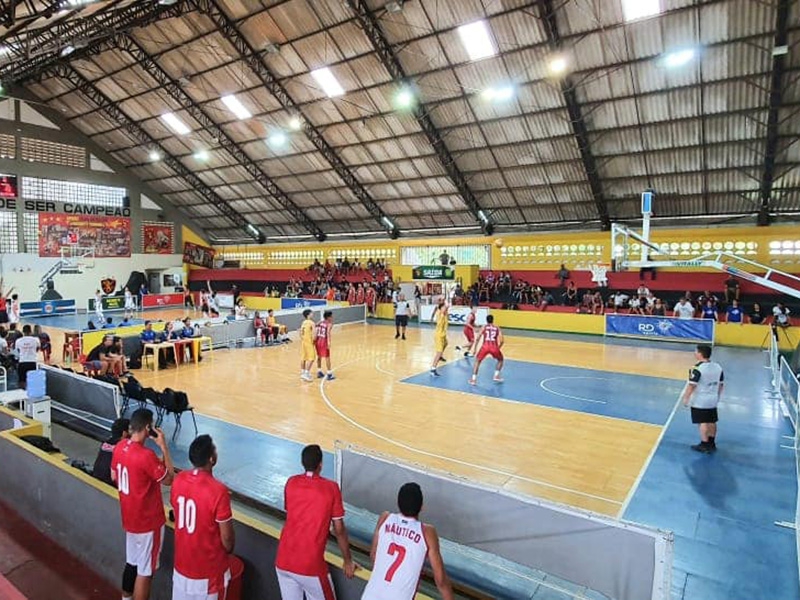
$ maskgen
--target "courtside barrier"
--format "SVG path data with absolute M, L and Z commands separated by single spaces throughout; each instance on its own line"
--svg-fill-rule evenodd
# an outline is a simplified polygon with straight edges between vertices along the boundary
M 711 319 L 681 319 L 672 317 L 614 314 L 605 314 L 605 332 L 606 336 L 629 337 L 669 341 L 690 342 L 702 342 L 713 343 L 715 321 Z
M 285 310 L 286 309 L 305 308 L 319 306 L 324 306 L 328 303 L 324 299 L 304 298 L 282 298 L 280 300 L 280 308 Z
M 27 520 L 111 583 L 118 585 L 125 559 L 125 538 L 121 525 L 117 492 L 111 487 L 68 465 L 61 454 L 49 455 L 18 438 L 22 435 L 41 434 L 41 426 L 24 419 L 26 427 L 0 433 L 0 454 L 3 458 L 3 467 L 0 471 L 0 499 L 12 506 Z M 280 598 L 280 593 L 274 566 L 281 523 L 271 522 L 267 516 L 257 518 L 240 513 L 234 508 L 235 552 L 245 563 L 242 598 Z M 325 554 L 338 598 L 342 600 L 358 600 L 363 593 L 370 572 L 364 568 L 359 569 L 353 579 L 345 579 L 340 557 L 331 553 Z M 158 600 L 171 598 L 173 551 L 173 528 L 167 524 L 160 569 L 155 573 L 151 597 Z M 221 460 L 236 461 L 235 455 L 222 455 Z M 418 595 L 417 599 L 430 600 L 426 596 Z M 0 407 L 0 415 L 6 411 Z
M 77 418 L 83 418 L 83 413 L 113 420 L 120 417 L 121 404 L 120 387 L 104 382 L 89 378 L 83 375 L 44 365 L 38 367 L 45 372 L 47 395 L 55 402 L 59 404 L 55 409 L 64 411 Z
M 434 524 L 442 538 L 476 549 L 555 576 L 618 600 L 667 600 L 670 596 L 673 544 L 672 533 L 613 519 L 608 517 L 488 487 L 433 470 L 337 443 L 336 452 L 336 474 L 345 503 L 369 511 L 376 516 L 396 505 L 397 490 L 408 481 L 418 482 L 425 492 L 425 519 Z
M 63 300 L 57 300 L 30 302 L 24 302 L 20 303 L 20 315 L 22 318 L 35 317 L 43 317 L 70 314 L 77 314 L 77 306 L 75 300 Z
M 142 297 L 142 308 L 148 308 L 182 307 L 184 304 L 184 297 L 182 293 L 174 293 L 172 294 L 147 294 Z
M 101 304 L 104 312 L 121 312 L 125 311 L 125 300 L 124 296 L 103 296 L 101 300 Z M 87 304 L 88 313 L 95 313 L 96 300 L 93 298 L 89 298 Z M 137 311 L 139 308 L 139 297 L 134 294 L 133 299 Z

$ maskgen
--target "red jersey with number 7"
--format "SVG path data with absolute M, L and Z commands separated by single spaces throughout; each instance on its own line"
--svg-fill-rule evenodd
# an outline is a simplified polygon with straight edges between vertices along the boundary
M 375 560 L 370 579 L 362 596 L 362 600 L 413 600 L 417 591 L 421 571 L 427 556 L 428 548 L 423 532 L 423 525 L 418 520 L 398 514 L 390 514 L 377 532 L 378 538 Z

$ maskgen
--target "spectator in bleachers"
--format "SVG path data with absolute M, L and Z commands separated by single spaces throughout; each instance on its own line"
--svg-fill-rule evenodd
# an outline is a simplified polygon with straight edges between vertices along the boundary
M 589 314 L 593 312 L 593 302 L 594 298 L 593 294 L 589 289 L 582 295 L 580 304 L 578 308 L 578 312 L 584 314 Z
M 566 282 L 570 277 L 570 271 L 564 266 L 566 265 L 562 263 L 559 270 L 556 275 L 556 278 L 559 279 L 559 287 L 564 287 Z
M 447 251 L 443 249 L 441 254 L 439 256 L 439 260 L 441 265 L 446 266 L 450 264 L 450 260 L 451 260 L 450 256 L 447 252 Z
M 689 319 L 693 318 L 695 313 L 694 308 L 690 302 L 688 301 L 686 297 L 682 297 L 679 301 L 674 307 L 673 316 L 680 319 Z
M 646 297 L 650 294 L 650 290 L 648 289 L 644 283 L 642 283 L 638 288 L 636 294 L 641 297 Z
M 35 325 L 33 329 L 33 335 L 39 339 L 41 352 L 42 352 L 44 363 L 48 365 L 50 364 L 52 349 L 52 343 L 49 334 L 42 329 L 40 325 Z
M 646 315 L 644 308 L 646 305 L 646 298 L 635 295 L 630 298 L 629 303 L 629 314 L 642 315 Z
M 565 305 L 569 306 L 573 306 L 576 304 L 578 297 L 578 291 L 573 281 L 570 281 L 564 293 L 562 293 L 562 297 Z
M 551 292 L 545 291 L 542 297 L 540 305 L 542 312 L 546 310 L 548 306 L 553 305 L 555 302 L 554 298 Z
M 129 429 L 130 421 L 126 418 L 120 418 L 113 422 L 111 428 L 110 437 L 102 443 L 95 460 L 92 472 L 92 476 L 114 487 L 114 483 L 111 478 L 111 466 L 112 454 L 116 444 L 130 437 Z
M 323 457 L 321 448 L 317 445 L 309 445 L 302 450 L 302 463 L 305 473 L 290 477 L 284 488 L 284 508 L 287 517 L 280 536 L 275 565 L 281 595 L 284 600 L 300 600 L 304 595 L 310 600 L 333 598 L 331 581 L 324 555 L 331 524 L 344 562 L 345 577 L 352 578 L 356 568 L 351 556 L 347 530 L 344 523 L 344 508 L 338 483 L 321 477 Z
M 736 323 L 740 324 L 740 325 L 744 323 L 744 315 L 742 310 L 739 306 L 739 300 L 733 299 L 731 303 L 726 310 L 726 323 Z
M 103 324 L 102 329 L 113 329 L 115 328 L 112 317 L 107 317 L 106 320 L 105 324 Z
M 773 325 L 778 327 L 785 328 L 790 326 L 790 321 L 789 316 L 790 312 L 788 308 L 782 302 L 778 302 L 776 306 L 773 309 Z
M 734 301 L 732 300 L 739 300 L 740 294 L 740 285 L 737 279 L 732 275 L 724 282 L 724 293 L 725 301 L 728 305 Z
M 612 305 L 614 312 L 618 312 L 625 308 L 628 304 L 629 296 L 621 291 L 617 291 L 612 295 L 610 304 Z
M 537 284 L 534 284 L 531 288 L 531 302 L 536 305 L 540 305 L 541 304 L 544 293 L 543 289 Z
M 751 311 L 748 315 L 749 321 L 752 324 L 762 324 L 765 322 L 765 318 L 763 314 L 759 303 L 755 303 Z
M 656 298 L 651 314 L 654 316 L 666 316 L 666 308 L 664 304 L 660 298 Z
M 701 314 L 701 318 L 706 319 L 718 320 L 718 312 L 715 303 L 712 298 L 706 298 L 705 303 L 700 307 Z
M 714 294 L 709 291 L 705 291 L 702 295 L 698 297 L 698 310 L 702 310 L 703 308 L 709 301 L 716 307 L 718 303 L 718 298 Z
M 604 314 L 604 302 L 601 294 L 599 291 L 595 291 L 592 298 L 592 313 L 595 314 L 600 315 Z

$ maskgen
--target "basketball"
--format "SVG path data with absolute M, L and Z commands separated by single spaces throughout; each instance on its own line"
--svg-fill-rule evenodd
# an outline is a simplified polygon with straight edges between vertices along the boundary
M 504 242 L 502 238 L 497 238 L 494 243 L 496 247 L 501 248 L 504 246 Z

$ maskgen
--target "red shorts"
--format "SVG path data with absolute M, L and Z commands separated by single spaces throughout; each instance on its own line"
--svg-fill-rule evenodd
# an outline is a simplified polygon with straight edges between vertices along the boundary
M 479 351 L 476 358 L 479 362 L 483 360 L 488 356 L 491 356 L 497 360 L 501 362 L 504 358 L 500 348 L 492 347 L 482 346 Z
M 320 358 L 326 358 L 330 357 L 330 350 L 328 346 L 327 342 L 321 342 L 319 341 L 315 343 L 316 354 Z
M 474 341 L 475 336 L 474 331 L 474 329 L 470 327 L 465 327 L 464 330 L 464 334 L 469 343 L 472 344 Z

